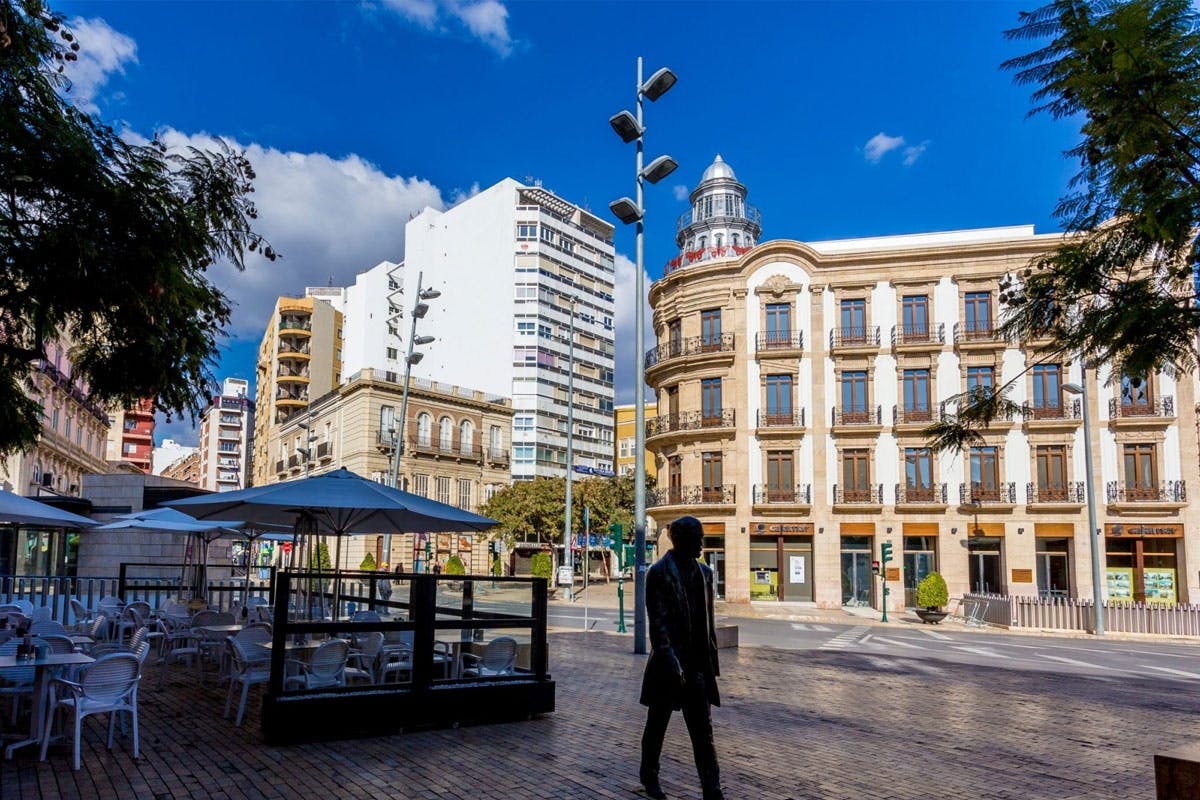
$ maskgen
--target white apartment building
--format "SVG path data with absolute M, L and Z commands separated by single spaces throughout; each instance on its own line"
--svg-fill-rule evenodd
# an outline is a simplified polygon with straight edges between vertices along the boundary
M 220 396 L 214 397 L 202 416 L 199 441 L 200 459 L 199 488 L 219 492 L 241 489 L 251 485 L 251 460 L 253 449 L 255 402 L 248 397 L 249 385 L 247 379 L 225 378 Z
M 160 445 L 153 448 L 152 455 L 152 475 L 162 475 L 168 467 L 198 452 L 198 448 L 183 445 L 171 438 L 165 438 Z
M 305 295 L 323 300 L 343 315 L 343 332 L 340 383 L 344 385 L 365 369 L 372 369 L 379 378 L 396 384 L 402 380 L 407 330 L 401 323 L 404 305 L 402 276 L 403 264 L 386 260 L 357 274 L 353 285 L 345 287 L 306 287 Z
M 403 286 L 399 335 L 407 338 L 418 284 L 441 291 L 417 326 L 417 336 L 435 336 L 412 375 L 511 397 L 514 411 L 511 458 L 513 479 L 566 474 L 568 434 L 573 436 L 573 464 L 604 471 L 613 469 L 614 269 L 613 227 L 606 221 L 540 187 L 506 179 L 445 212 L 427 208 L 407 223 Z M 573 431 L 568 431 L 568 399 L 573 371 Z M 570 337 L 572 303 L 574 307 L 574 347 Z

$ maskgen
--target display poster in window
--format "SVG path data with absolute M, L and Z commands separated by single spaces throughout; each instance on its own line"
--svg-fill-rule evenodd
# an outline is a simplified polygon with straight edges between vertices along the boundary
M 1146 599 L 1146 603 L 1173 604 L 1177 603 L 1176 582 L 1176 570 L 1167 568 L 1147 568 L 1143 570 Z
M 1106 572 L 1106 578 L 1107 596 L 1110 602 L 1133 602 L 1133 569 L 1109 567 Z
M 789 561 L 789 566 L 790 582 L 800 584 L 805 583 L 805 560 L 803 556 L 790 556 Z

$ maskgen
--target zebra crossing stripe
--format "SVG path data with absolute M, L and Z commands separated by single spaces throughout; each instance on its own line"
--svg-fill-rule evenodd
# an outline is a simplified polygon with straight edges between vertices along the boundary
M 935 639 L 947 641 L 952 640 L 952 637 L 932 630 L 927 630 L 923 628 L 918 629 L 921 633 Z
M 865 633 L 870 630 L 870 626 L 857 626 L 842 633 L 821 645 L 819 649 L 824 650 L 838 650 L 843 649 L 851 645 Z

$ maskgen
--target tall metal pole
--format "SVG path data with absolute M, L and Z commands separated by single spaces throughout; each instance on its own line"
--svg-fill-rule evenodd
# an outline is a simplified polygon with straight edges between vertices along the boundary
M 567 443 L 565 497 L 564 532 L 563 536 L 564 546 L 563 564 L 570 581 L 565 587 L 564 595 L 567 600 L 572 600 L 573 582 L 573 554 L 572 550 L 573 538 L 572 514 L 573 506 L 572 490 L 573 460 L 573 414 L 574 398 L 573 394 L 574 378 L 574 367 L 575 299 L 572 297 L 570 307 L 569 334 L 568 350 L 569 354 L 567 413 Z
M 1092 449 L 1086 357 L 1081 360 L 1081 401 L 1083 408 L 1084 458 L 1086 474 L 1086 494 L 1088 515 L 1090 552 L 1092 572 L 1094 609 L 1094 632 L 1098 637 L 1105 634 L 1104 622 L 1103 589 L 1101 582 L 1100 544 L 1096 516 Z
M 636 222 L 635 325 L 635 425 L 634 525 L 635 541 L 634 654 L 647 654 L 647 636 L 645 582 L 646 563 L 645 544 L 646 539 L 645 452 L 644 306 L 644 265 L 643 144 L 643 60 L 640 55 L 637 60 L 637 84 L 636 119 L 639 131 L 636 143 L 636 205 L 641 212 Z
M 401 404 L 398 419 L 393 421 L 393 441 L 391 471 L 388 485 L 393 488 L 398 488 L 398 478 L 399 464 L 404 445 L 403 438 L 407 409 L 415 332 L 418 317 L 413 312 L 406 356 L 406 364 L 404 373 Z M 391 534 L 384 534 L 383 550 L 385 558 L 390 566 L 391 560 Z M 421 302 L 423 271 L 418 273 L 416 295 L 416 304 Z

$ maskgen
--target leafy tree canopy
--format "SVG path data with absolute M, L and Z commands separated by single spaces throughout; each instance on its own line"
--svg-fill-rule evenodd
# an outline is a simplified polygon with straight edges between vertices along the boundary
M 481 513 L 498 520 L 500 530 L 509 541 L 528 536 L 545 543 L 561 543 L 564 521 L 565 495 L 565 478 L 537 478 L 530 481 L 518 481 L 498 492 L 482 506 Z M 589 508 L 590 528 L 593 534 L 607 535 L 609 525 L 622 524 L 627 532 L 632 532 L 634 500 L 633 475 L 612 478 L 589 478 L 572 481 L 573 527 L 576 532 L 584 532 L 583 507 Z
M 1068 233 L 1060 247 L 1035 261 L 1001 288 L 1007 314 L 1001 332 L 1015 341 L 1047 336 L 1046 359 L 1082 356 L 1089 363 L 1115 364 L 1126 376 L 1147 376 L 1161 369 L 1194 369 L 1200 322 L 1193 276 L 1200 256 L 1200 24 L 1189 0 L 1056 0 L 1035 11 L 1020 13 L 1019 26 L 1005 33 L 1010 39 L 1036 41 L 1038 49 L 1004 63 L 1020 84 L 1034 86 L 1032 112 L 1080 122 L 1081 139 L 1067 154 L 1081 165 L 1055 211 Z M 979 440 L 978 430 L 1000 415 L 1015 411 L 1003 388 L 986 396 L 959 397 L 959 417 L 926 430 L 934 448 L 959 450 Z
M 86 382 L 95 401 L 128 405 L 141 398 L 153 398 L 157 411 L 192 415 L 211 394 L 217 340 L 230 318 L 229 300 L 206 276 L 207 266 L 222 258 L 243 269 L 246 252 L 259 250 L 271 261 L 278 256 L 250 227 L 257 214 L 250 197 L 254 172 L 245 156 L 218 139 L 212 151 L 169 152 L 160 142 L 129 143 L 97 118 L 84 114 L 63 98 L 71 88 L 63 73 L 65 63 L 76 60 L 79 44 L 62 19 L 39 0 L 0 0 L 0 455 L 27 449 L 41 430 L 41 400 L 29 394 L 31 372 L 45 355 L 45 344 L 61 335 L 70 343 L 74 375 Z

